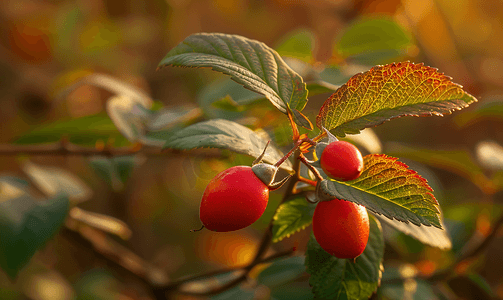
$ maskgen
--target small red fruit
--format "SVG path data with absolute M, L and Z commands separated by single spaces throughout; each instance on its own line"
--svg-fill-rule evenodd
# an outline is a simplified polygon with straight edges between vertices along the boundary
M 320 246 L 331 255 L 343 259 L 352 259 L 357 257 L 363 253 L 369 238 L 369 219 L 365 207 L 345 200 L 334 199 L 327 201 L 322 201 L 318 203 L 315 209 L 313 217 L 313 232 L 316 239 Z
M 323 170 L 328 176 L 334 179 L 342 181 L 349 181 L 358 178 L 363 170 L 363 159 L 359 150 L 353 144 L 343 141 L 336 141 L 327 145 L 323 151 L 320 159 L 320 163 Z
M 266 208 L 268 202 L 269 192 L 269 188 L 256 176 L 251 167 L 245 166 L 234 166 L 220 173 L 213 178 L 207 186 L 203 195 L 200 207 L 200 219 L 204 226 L 211 231 L 224 232 L 238 230 L 246 227 L 254 223 L 262 215 Z

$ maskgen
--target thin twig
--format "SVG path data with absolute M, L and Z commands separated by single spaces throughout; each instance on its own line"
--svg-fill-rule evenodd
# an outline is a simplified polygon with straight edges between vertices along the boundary
M 208 152 L 208 149 L 204 149 L 204 151 L 196 149 L 189 152 L 185 152 L 174 149 L 146 148 L 138 144 L 128 147 L 119 147 L 115 148 L 109 147 L 88 147 L 80 146 L 65 142 L 58 142 L 58 143 L 38 145 L 20 145 L 6 144 L 0 145 L 0 155 L 8 156 L 24 154 L 27 155 L 44 155 L 57 156 L 61 155 L 66 156 L 98 156 L 100 155 L 110 157 L 130 155 L 140 154 L 148 156 L 155 156 L 190 153 L 192 155 L 197 155 L 213 157 L 217 156 L 221 157 L 221 153 Z

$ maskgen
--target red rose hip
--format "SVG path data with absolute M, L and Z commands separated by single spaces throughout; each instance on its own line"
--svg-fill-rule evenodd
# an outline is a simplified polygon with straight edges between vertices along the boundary
M 363 253 L 369 238 L 369 219 L 365 207 L 345 200 L 334 199 L 329 201 L 322 201 L 318 203 L 315 209 L 313 217 L 313 232 L 316 239 L 320 246 L 331 255 L 343 259 L 352 259 L 357 257 Z
M 330 177 L 336 180 L 347 181 L 358 178 L 363 170 L 363 159 L 359 150 L 353 144 L 343 141 L 336 141 L 327 145 L 323 151 L 320 160 L 320 164 L 324 172 Z
M 213 178 L 207 186 L 203 195 L 200 207 L 200 219 L 204 226 L 211 231 L 224 232 L 238 230 L 246 227 L 254 223 L 264 212 L 268 203 L 269 189 L 255 174 L 249 166 L 234 166 L 220 173 Z

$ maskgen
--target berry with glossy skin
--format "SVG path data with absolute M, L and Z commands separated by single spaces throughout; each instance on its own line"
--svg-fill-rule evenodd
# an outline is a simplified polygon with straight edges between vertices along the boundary
M 320 164 L 324 172 L 331 178 L 341 181 L 349 181 L 358 178 L 363 170 L 363 159 L 359 150 L 353 144 L 343 141 L 336 141 L 327 145 L 323 151 L 320 160 Z
M 357 257 L 363 253 L 369 238 L 369 219 L 365 207 L 345 200 L 334 199 L 329 201 L 322 201 L 318 203 L 315 209 L 313 217 L 313 232 L 317 241 L 323 249 L 333 256 L 343 259 L 352 259 Z
M 203 195 L 200 207 L 200 217 L 201 221 L 206 228 L 212 231 L 223 232 L 238 230 L 247 227 L 256 221 L 264 212 L 268 203 L 269 189 L 255 174 L 249 166 L 234 166 L 220 173 L 213 178 L 207 186 Z

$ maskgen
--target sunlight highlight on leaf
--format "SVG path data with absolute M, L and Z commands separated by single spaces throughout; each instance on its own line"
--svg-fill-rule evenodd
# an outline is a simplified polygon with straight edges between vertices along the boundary
M 241 36 L 216 33 L 198 33 L 188 37 L 167 54 L 160 63 L 159 68 L 171 65 L 176 66 L 199 67 L 210 67 L 214 70 L 230 75 L 232 79 L 248 89 L 263 95 L 278 109 L 285 114 L 290 110 L 295 116 L 296 123 L 312 130 L 312 125 L 308 119 L 299 112 L 306 106 L 308 90 L 302 78 L 285 63 L 278 53 L 263 43 L 258 41 L 245 38 Z
M 366 72 L 357 74 L 326 100 L 317 117 L 317 125 L 320 129 L 324 127 L 337 136 L 343 137 L 348 133 L 357 133 L 364 128 L 379 125 L 388 120 L 404 116 L 427 116 L 434 115 L 441 116 L 466 107 L 470 104 L 478 100 L 464 91 L 461 86 L 452 82 L 450 77 L 438 72 L 437 69 L 409 62 L 388 64 L 384 66 L 377 66 Z
M 364 206 L 376 214 L 381 214 L 390 219 L 395 219 L 406 223 L 410 222 L 418 226 L 423 225 L 441 228 L 438 204 L 426 180 L 406 165 L 395 158 L 380 154 L 364 156 L 364 169 L 359 178 L 351 181 L 341 182 L 330 180 L 323 180 L 320 185 L 320 190 L 329 196 L 350 201 Z

